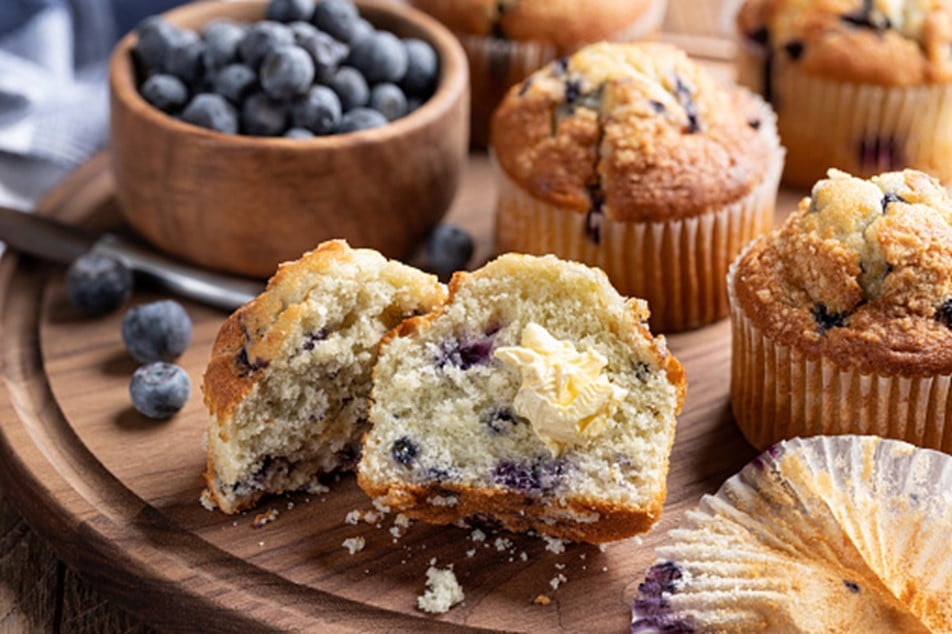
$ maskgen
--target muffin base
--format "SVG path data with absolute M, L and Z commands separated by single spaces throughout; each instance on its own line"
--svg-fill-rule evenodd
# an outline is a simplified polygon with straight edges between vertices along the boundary
M 923 447 L 952 453 L 952 375 L 926 376 L 922 377 L 866 373 L 847 367 L 841 367 L 826 358 L 810 358 L 791 346 L 778 344 L 753 323 L 737 300 L 734 284 L 739 257 L 731 267 L 728 278 L 732 332 L 731 400 L 735 421 L 749 443 L 760 451 L 781 440 L 802 436 L 848 434 L 866 434 L 902 440 Z
M 470 142 L 472 146 L 483 148 L 488 146 L 492 114 L 511 86 L 515 85 L 546 64 L 572 51 L 560 50 L 552 44 L 536 41 L 520 41 L 462 34 L 457 34 L 467 55 L 470 69 L 471 95 L 471 117 Z M 646 38 L 659 32 L 667 7 L 667 0 L 653 0 L 646 11 L 638 20 L 605 39 L 616 41 L 628 41 Z
M 650 326 L 654 332 L 674 332 L 698 327 L 725 317 L 729 309 L 725 280 L 730 263 L 746 244 L 772 227 L 779 178 L 783 165 L 783 151 L 778 147 L 761 183 L 744 197 L 716 211 L 693 217 L 652 222 L 616 221 L 603 214 L 597 230 L 598 240 L 593 239 L 589 215 L 536 199 L 512 179 L 494 161 L 498 196 L 495 230 L 496 247 L 499 252 L 512 251 L 541 255 L 551 253 L 565 259 L 576 260 L 602 269 L 622 295 L 647 299 L 651 311 Z M 773 116 L 765 111 L 766 122 Z
M 793 62 L 779 59 L 771 62 L 771 72 L 766 72 L 767 55 L 746 42 L 738 46 L 738 82 L 763 95 L 770 74 L 770 100 L 776 109 L 780 137 L 788 152 L 783 179 L 785 183 L 809 188 L 832 167 L 866 178 L 882 172 L 910 167 L 930 173 L 944 183 L 952 183 L 952 86 L 936 85 L 897 87 L 842 82 L 814 76 L 804 72 Z

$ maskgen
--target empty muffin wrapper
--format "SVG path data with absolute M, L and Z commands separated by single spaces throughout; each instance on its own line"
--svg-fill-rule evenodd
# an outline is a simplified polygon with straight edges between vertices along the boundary
M 668 533 L 672 543 L 656 550 L 660 560 L 648 570 L 633 603 L 632 632 L 869 631 L 872 623 L 878 631 L 914 632 L 949 631 L 952 626 L 952 495 L 952 457 L 936 451 L 920 449 L 904 442 L 873 437 L 844 435 L 793 439 L 773 446 L 724 483 L 715 495 L 704 496 L 696 510 L 687 511 L 679 527 Z

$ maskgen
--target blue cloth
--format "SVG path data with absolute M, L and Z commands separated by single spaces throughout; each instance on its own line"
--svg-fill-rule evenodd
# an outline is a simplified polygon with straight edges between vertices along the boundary
M 0 0 L 0 203 L 21 208 L 31 207 L 46 189 L 105 145 L 108 127 L 107 71 L 109 54 L 118 38 L 146 16 L 166 10 L 182 0 Z

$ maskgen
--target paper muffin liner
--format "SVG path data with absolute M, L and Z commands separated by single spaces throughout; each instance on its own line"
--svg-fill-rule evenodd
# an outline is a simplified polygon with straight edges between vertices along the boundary
M 612 220 L 605 214 L 592 215 L 565 208 L 534 198 L 495 163 L 498 199 L 495 223 L 496 246 L 499 252 L 512 251 L 540 255 L 551 253 L 565 259 L 576 260 L 603 269 L 621 294 L 647 300 L 651 311 L 650 325 L 654 332 L 673 332 L 698 327 L 725 317 L 729 313 L 725 281 L 729 264 L 748 242 L 771 228 L 784 152 L 774 138 L 775 150 L 761 182 L 744 197 L 718 210 L 687 218 L 650 222 Z M 763 117 L 765 133 L 772 129 L 772 114 L 764 104 Z
M 776 59 L 772 64 L 770 88 L 771 100 L 777 113 L 779 134 L 788 151 L 783 181 L 808 188 L 824 177 L 828 168 L 836 168 L 864 178 L 883 172 L 910 167 L 930 173 L 946 184 L 952 183 L 952 85 L 943 84 L 896 87 L 844 82 L 810 75 L 788 60 Z M 765 54 L 748 44 L 738 46 L 738 82 L 762 94 L 765 86 Z
M 730 268 L 728 283 L 732 331 L 731 402 L 736 423 L 749 443 L 760 450 L 785 438 L 825 434 L 870 434 L 903 440 L 920 446 L 952 453 L 952 375 L 922 376 L 923 377 L 866 373 L 850 367 L 841 367 L 828 358 L 810 358 L 795 348 L 775 342 L 754 324 L 738 301 L 735 292 L 735 276 L 738 259 Z
M 670 543 L 657 549 L 658 562 L 649 569 L 633 603 L 632 632 L 665 631 L 865 631 L 863 625 L 882 631 L 920 631 L 923 624 L 932 631 L 949 631 L 952 625 L 949 589 L 952 585 L 952 551 L 948 549 L 952 528 L 952 456 L 877 437 L 849 435 L 791 440 L 774 446 L 724 483 L 716 495 L 703 497 L 697 509 L 687 511 L 679 527 L 669 532 Z
M 471 125 L 470 136 L 471 144 L 478 147 L 488 146 L 490 125 L 492 114 L 510 87 L 522 81 L 533 72 L 570 51 L 561 51 L 553 44 L 537 41 L 520 41 L 462 34 L 457 35 L 467 55 L 470 69 L 471 95 Z M 622 28 L 606 40 L 625 41 L 642 39 L 660 31 L 668 0 L 653 0 L 644 14 L 633 23 Z

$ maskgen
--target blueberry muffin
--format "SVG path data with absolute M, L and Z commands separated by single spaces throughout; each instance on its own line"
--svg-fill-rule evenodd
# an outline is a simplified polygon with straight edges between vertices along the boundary
M 485 147 L 488 141 L 490 119 L 492 112 L 510 87 L 550 61 L 570 53 L 586 44 L 603 40 L 624 41 L 638 39 L 655 33 L 660 28 L 668 0 L 600 0 L 584 3 L 567 0 L 410 0 L 410 4 L 434 16 L 456 34 L 466 51 L 470 64 L 471 96 L 471 140 L 476 147 Z
M 492 146 L 497 164 L 498 200 L 496 216 L 497 249 L 538 254 L 550 253 L 602 268 L 622 294 L 646 298 L 651 308 L 654 331 L 680 330 L 706 324 L 728 314 L 725 279 L 729 264 L 747 242 L 771 227 L 783 156 L 771 110 L 761 99 L 743 89 L 719 84 L 674 46 L 652 43 L 630 44 L 599 43 L 545 67 L 511 90 L 493 117 Z
M 659 561 L 648 570 L 633 603 L 632 633 L 663 632 L 916 632 L 952 632 L 952 556 L 948 547 L 952 532 L 952 458 L 945 454 L 874 436 L 846 436 L 795 439 L 776 445 L 723 484 L 717 494 L 703 497 L 698 508 L 687 512 L 679 527 L 669 533 L 670 543 L 658 548 Z
M 221 326 L 203 382 L 204 400 L 212 419 L 207 435 L 208 468 L 205 475 L 208 488 L 203 500 L 230 514 L 254 505 L 263 495 L 307 487 L 330 470 L 354 468 L 358 457 L 360 436 L 366 429 L 371 372 L 382 335 L 408 317 L 427 312 L 445 300 L 445 290 L 435 277 L 389 259 L 370 249 L 351 249 L 344 241 L 327 241 L 295 262 L 282 264 L 262 294 L 232 314 Z
M 653 338 L 646 327 L 647 310 L 643 301 L 621 297 L 600 270 L 554 258 L 507 254 L 472 273 L 457 273 L 451 281 L 449 301 L 432 313 L 408 320 L 385 338 L 374 373 L 370 418 L 373 426 L 364 439 L 357 483 L 374 499 L 409 516 L 436 523 L 486 522 L 515 531 L 535 530 L 554 537 L 593 542 L 620 539 L 646 530 L 659 518 L 665 497 L 669 455 L 685 390 L 685 376 L 679 363 L 667 351 L 662 337 Z
M 738 56 L 738 81 L 762 94 L 776 109 L 780 136 L 788 151 L 784 181 L 808 188 L 832 166 L 863 177 L 908 167 L 925 171 L 947 183 L 952 177 L 952 108 L 948 107 L 952 77 L 952 1 L 939 0 L 745 0 L 736 20 L 741 40 Z
M 731 395 L 735 419 L 750 443 L 761 449 L 781 439 L 812 434 L 872 433 L 948 452 L 952 451 L 952 255 L 952 201 L 937 181 L 918 171 L 890 172 L 865 180 L 832 170 L 778 230 L 753 242 L 732 266 L 729 278 L 733 340 Z

